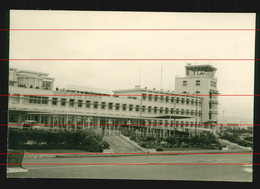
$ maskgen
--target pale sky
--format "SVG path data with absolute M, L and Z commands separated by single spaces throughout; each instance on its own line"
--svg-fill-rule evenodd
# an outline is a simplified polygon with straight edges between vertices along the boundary
M 97 58 L 118 59 L 168 59 L 254 59 L 254 52 L 255 34 L 254 30 L 241 31 L 214 31 L 210 30 L 204 31 L 120 31 L 84 31 L 75 30 L 71 31 L 10 31 L 10 59 L 59 59 L 74 58 L 93 59 Z M 162 89 L 167 90 L 174 90 L 175 75 L 184 75 L 186 63 L 199 64 L 209 64 L 217 68 L 218 89 L 221 94 L 233 95 L 254 94 L 254 61 L 218 61 L 214 60 L 194 61 L 107 61 L 43 61 L 10 61 L 10 67 L 35 71 L 50 73 L 50 77 L 55 77 L 55 86 L 64 87 L 68 84 L 97 88 L 111 89 L 119 89 L 132 88 L 139 83 L 139 73 L 141 73 L 140 85 L 144 87 L 160 89 L 161 67 L 163 68 Z M 178 13 L 134 12 L 111 12 L 89 11 L 34 11 L 12 10 L 10 14 L 10 29 L 117 29 L 156 29 L 213 29 L 255 29 L 255 14 L 251 13 Z M 219 110 L 220 115 L 224 110 L 226 115 L 234 115 L 253 119 L 253 97 L 240 97 L 219 97 Z

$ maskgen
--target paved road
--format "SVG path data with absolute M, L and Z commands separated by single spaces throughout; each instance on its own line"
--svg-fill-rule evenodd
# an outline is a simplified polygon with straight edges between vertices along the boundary
M 146 165 L 24 165 L 24 167 L 28 169 L 28 173 L 16 173 L 8 174 L 8 178 L 84 178 L 107 179 L 136 179 L 169 180 L 191 180 L 214 181 L 235 181 L 252 182 L 252 166 L 248 165 L 150 165 L 158 163 L 171 164 L 248 164 L 252 164 L 252 155 L 244 154 L 201 154 L 199 155 L 167 155 L 135 156 L 111 157 L 94 157 L 72 158 L 60 158 L 38 159 L 25 159 L 23 163 L 26 164 L 121 164 L 129 163 L 134 164 L 148 164 Z

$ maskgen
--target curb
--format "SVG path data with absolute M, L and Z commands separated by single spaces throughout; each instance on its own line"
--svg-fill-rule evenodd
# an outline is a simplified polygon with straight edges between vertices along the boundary
M 19 167 L 15 167 L 13 168 L 7 168 L 7 174 L 14 173 L 24 173 L 28 172 L 28 169 L 23 168 Z
M 196 151 L 183 151 L 165 152 L 148 153 L 142 154 L 84 154 L 71 154 L 59 155 L 55 155 L 55 158 L 76 158 L 93 157 L 115 157 L 132 156 L 145 156 L 150 155 L 148 156 L 159 155 L 201 155 L 195 153 L 207 153 L 211 154 L 226 153 L 252 153 L 252 151 L 244 151 L 238 150 L 240 151 Z M 184 153 L 182 154 L 177 154 L 179 153 Z M 169 153 L 173 153 L 174 154 L 169 154 Z M 192 154 L 193 153 L 195 154 Z

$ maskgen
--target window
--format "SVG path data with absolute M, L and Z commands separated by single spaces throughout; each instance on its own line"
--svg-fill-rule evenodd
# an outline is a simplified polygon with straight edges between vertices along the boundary
M 154 113 L 157 113 L 157 107 L 154 107 Z
M 148 95 L 150 96 L 148 97 L 150 102 L 152 99 L 152 95 Z
M 171 108 L 170 113 L 173 114 L 174 112 L 174 108 Z
M 151 108 L 153 107 L 149 106 L 148 107 L 148 113 L 152 112 L 151 111 Z
M 52 105 L 56 105 L 55 106 L 57 105 L 58 98 L 52 98 Z
M 101 102 L 101 109 L 105 109 L 106 103 L 107 102 Z
M 93 104 L 94 109 L 97 109 L 98 107 L 98 101 L 94 101 L 94 106 Z
M 61 106 L 66 106 L 66 99 L 62 98 L 61 101 Z
M 189 104 L 190 101 L 187 97 L 186 102 L 186 104 Z
M 183 81 L 183 86 L 187 87 L 185 86 L 187 86 L 187 81 Z
M 209 109 L 212 109 L 212 103 L 210 101 L 209 105 Z
M 126 111 L 127 104 L 123 104 L 122 106 L 122 110 L 125 111 Z
M 176 102 L 179 103 L 180 101 L 179 97 L 178 99 L 177 97 Z
M 210 121 L 212 118 L 212 114 L 213 113 L 209 112 L 209 117 Z
M 116 110 L 120 110 L 120 104 L 118 103 L 117 102 L 115 108 L 116 106 Z
M 191 110 L 191 115 L 194 115 L 194 110 Z
M 78 100 L 78 107 L 82 107 L 83 101 L 84 100 Z
M 109 103 L 109 109 L 112 110 L 113 108 L 113 103 Z
M 34 100 L 34 96 L 30 96 L 29 99 L 29 103 L 34 103 L 33 100 Z
M 91 101 L 86 101 L 86 108 L 90 108 L 91 106 Z
M 184 109 L 181 109 L 181 115 L 185 114 L 184 113 Z
M 191 99 L 191 105 L 195 104 L 194 103 L 194 99 Z
M 48 104 L 48 101 L 49 97 L 42 97 L 42 104 Z
M 146 106 L 142 106 L 142 112 L 145 112 Z
M 146 100 L 146 94 L 143 94 L 142 98 L 144 99 L 142 100 Z
M 176 109 L 176 114 L 179 114 L 179 109 Z
M 166 95 L 165 102 L 168 102 L 169 101 L 169 97 L 167 96 Z
M 18 94 L 13 94 L 16 95 L 12 97 L 12 103 L 19 103 L 20 99 L 20 95 Z
M 129 111 L 133 111 L 133 105 L 131 103 L 129 106 Z
M 164 98 L 163 96 L 160 96 L 160 101 L 163 102 Z
M 209 92 L 210 98 L 211 100 L 212 98 L 212 92 Z
M 135 109 L 137 113 L 139 110 L 139 105 L 136 105 L 136 109 Z
M 174 101 L 174 97 L 171 97 L 171 103 L 175 102 Z
M 160 114 L 164 113 L 163 112 L 163 107 L 160 107 Z
M 184 104 L 185 99 L 183 98 L 181 98 L 181 104 Z
M 200 86 L 200 80 L 196 80 L 196 86 Z
M 165 113 L 168 114 L 168 108 L 165 108 Z
M 75 100 L 74 99 L 70 99 L 69 104 L 70 106 L 74 106 L 74 105 Z
M 158 100 L 158 96 L 156 94 L 154 97 L 154 101 L 157 101 Z
M 211 81 L 211 85 L 210 83 L 211 87 L 216 88 L 216 82 L 215 81 Z

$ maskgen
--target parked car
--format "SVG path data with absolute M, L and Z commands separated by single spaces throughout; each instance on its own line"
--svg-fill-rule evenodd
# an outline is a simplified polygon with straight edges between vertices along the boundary
M 27 130 L 32 129 L 32 128 L 37 122 L 34 120 L 25 120 L 22 124 L 22 126 L 23 130 Z

